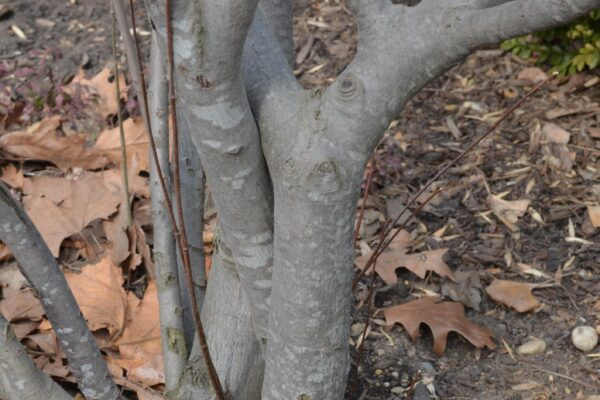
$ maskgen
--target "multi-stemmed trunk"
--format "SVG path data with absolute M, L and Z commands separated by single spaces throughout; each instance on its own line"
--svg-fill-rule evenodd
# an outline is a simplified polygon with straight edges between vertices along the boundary
M 365 164 L 389 123 L 416 92 L 480 46 L 563 23 L 600 6 L 600 0 L 425 0 L 413 2 L 381 0 L 347 0 L 359 26 L 358 52 L 354 60 L 329 88 L 321 90 L 302 90 L 292 73 L 292 0 L 232 0 L 172 0 L 175 81 L 180 125 L 192 142 L 183 153 L 182 171 L 192 166 L 182 192 L 197 191 L 202 174 L 192 152 L 197 151 L 217 209 L 219 223 L 209 284 L 203 301 L 202 316 L 213 361 L 227 394 L 235 400 L 342 400 L 350 364 L 348 343 L 354 251 L 352 245 L 354 213 Z M 173 261 L 175 247 L 165 232 L 169 226 L 154 168 L 152 178 L 155 225 L 155 249 L 168 397 L 175 399 L 215 399 L 198 345 L 186 346 L 190 331 L 180 292 L 172 279 L 179 276 Z M 165 131 L 167 35 L 164 0 L 145 0 L 154 35 L 151 81 L 151 119 L 163 164 L 167 163 Z M 130 38 L 123 12 L 119 22 L 127 42 Z M 185 223 L 197 228 L 199 217 L 191 215 Z M 118 11 L 122 0 L 113 0 Z M 135 56 L 129 44 L 128 58 Z M 202 275 L 195 280 L 202 286 Z M 139 91 L 139 77 L 134 80 Z

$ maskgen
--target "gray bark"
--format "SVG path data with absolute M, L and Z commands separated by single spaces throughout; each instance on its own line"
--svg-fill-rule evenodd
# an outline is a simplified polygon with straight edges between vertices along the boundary
M 216 3 L 211 1 L 201 0 L 193 2 L 177 2 L 173 13 L 175 58 L 177 67 L 176 86 L 181 105 L 193 130 L 191 139 L 198 150 L 216 206 L 224 241 L 231 249 L 241 281 L 250 298 L 254 326 L 258 339 L 264 344 L 266 340 L 273 251 L 272 218 L 272 192 L 268 175 L 262 154 L 257 128 L 247 100 L 241 77 L 241 56 L 246 34 L 253 17 L 257 1 L 231 0 Z M 162 42 L 166 41 L 164 22 L 164 3 L 157 1 L 148 3 L 149 14 Z
M 166 391 L 173 390 L 176 386 L 187 362 L 188 350 L 191 346 L 186 339 L 187 328 L 184 322 L 185 308 L 180 289 L 183 278 L 179 277 L 175 241 L 166 203 L 153 156 L 151 157 L 150 184 L 152 207 L 154 243 L 153 250 L 153 255 L 156 268 L 156 278 L 158 293 L 162 343 L 165 371 Z M 168 188 L 171 188 L 171 179 L 169 167 L 169 142 L 167 109 L 168 105 L 166 71 L 155 37 L 152 37 L 150 83 L 148 93 L 151 124 L 155 142 L 158 159 Z M 184 297 L 187 301 L 189 314 L 189 299 Z M 191 331 L 193 336 L 193 321 Z
M 202 311 L 202 319 L 206 332 L 210 352 L 223 385 L 234 400 L 259 400 L 262 383 L 264 364 L 262 353 L 254 332 L 250 315 L 250 305 L 248 297 L 242 287 L 230 251 L 221 245 L 214 251 L 209 284 L 206 296 L 206 301 Z M 179 400 L 211 400 L 215 398 L 212 388 L 209 383 L 204 363 L 201 359 L 201 355 L 197 342 L 192 351 L 190 362 L 184 372 L 178 390 L 170 394 L 171 398 Z
M 49 400 L 72 400 L 72 397 L 65 391 L 47 375 L 37 368 L 27 354 L 27 352 L 16 337 L 10 325 L 2 315 L 0 315 L 0 398 L 7 400 L 38 400 L 43 392 L 44 399 Z
M 293 65 L 293 54 L 294 50 L 293 35 L 293 0 L 260 0 L 259 6 L 261 10 L 265 15 L 277 40 L 279 45 L 290 65 Z
M 206 279 L 203 234 L 203 225 L 205 190 L 204 174 L 197 151 L 191 140 L 191 130 L 187 121 L 182 112 L 178 112 L 180 156 L 180 182 L 182 189 L 182 205 L 186 229 L 191 266 L 197 304 L 202 307 L 206 290 Z M 192 348 L 195 332 L 195 328 L 191 308 L 191 301 L 185 279 L 185 274 L 181 257 L 179 255 L 177 265 L 180 290 L 183 301 L 184 313 L 184 327 L 188 349 Z
M 11 196 L 5 185 L 0 182 L 0 238 L 10 249 L 18 263 L 20 270 L 35 290 L 48 318 L 55 330 L 59 343 L 67 358 L 71 371 L 77 380 L 80 390 L 87 399 L 113 400 L 119 396 L 119 391 L 108 371 L 106 364 L 100 353 L 94 338 L 89 331 L 78 306 L 58 265 L 36 228 L 22 209 Z

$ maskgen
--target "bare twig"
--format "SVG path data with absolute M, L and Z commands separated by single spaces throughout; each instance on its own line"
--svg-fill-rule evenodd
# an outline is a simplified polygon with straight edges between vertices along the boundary
M 481 142 L 497 129 L 500 124 L 526 101 L 530 97 L 538 91 L 550 80 L 557 76 L 557 74 L 552 74 L 543 81 L 539 83 L 512 106 L 489 128 L 487 132 L 482 135 L 474 141 L 462 152 L 437 172 L 411 199 L 403 208 L 390 226 L 389 231 L 385 234 L 387 240 L 381 241 L 376 249 L 372 254 L 364 268 L 358 274 L 353 283 L 354 289 L 358 281 L 371 267 L 379 256 L 389 245 L 398 233 L 398 229 L 390 239 L 387 238 L 392 229 L 409 208 L 418 200 L 420 196 L 428 190 L 434 182 L 450 168 L 461 160 Z M 421 208 L 430 201 L 439 192 L 435 192 L 432 196 L 421 205 Z
M 126 206 L 127 220 L 127 225 L 130 229 L 133 224 L 133 217 L 131 207 L 131 197 L 129 189 L 129 185 L 127 161 L 126 143 L 123 125 L 123 120 L 120 107 L 120 87 L 118 61 L 118 54 L 116 36 L 116 19 L 114 5 L 111 7 L 112 21 L 112 48 L 114 64 L 115 88 L 115 94 L 118 107 L 117 112 L 120 138 L 121 154 L 122 163 L 121 170 L 122 176 L 123 192 L 125 200 L 124 205 Z
M 359 214 L 358 219 L 355 230 L 353 242 L 353 247 L 355 246 L 359 236 L 360 232 L 361 225 L 370 189 L 371 184 L 375 169 L 375 158 L 373 153 L 371 160 L 371 166 L 367 177 L 365 189 Z

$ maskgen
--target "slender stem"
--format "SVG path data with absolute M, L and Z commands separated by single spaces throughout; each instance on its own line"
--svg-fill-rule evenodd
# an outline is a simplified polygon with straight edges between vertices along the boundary
M 353 243 L 353 247 L 355 246 L 359 236 L 360 232 L 361 225 L 364 214 L 372 180 L 374 174 L 375 168 L 375 158 L 374 153 L 371 158 L 371 166 L 368 173 L 365 189 L 360 210 L 354 236 Z
M 181 195 L 179 161 L 179 148 L 175 85 L 174 78 L 174 57 L 171 6 L 171 0 L 165 0 L 165 10 L 167 41 L 167 64 L 169 88 L 169 108 L 172 115 L 173 133 L 173 160 L 174 168 L 173 179 L 176 203 L 178 207 L 179 227 L 182 234 L 180 237 L 181 245 L 181 250 L 186 281 L 192 306 L 192 313 L 199 339 L 199 343 L 208 371 L 208 375 L 213 387 L 218 400 L 225 400 L 224 391 L 210 355 L 204 329 L 202 324 L 194 286 L 184 221 Z
M 129 189 L 126 143 L 120 106 L 120 87 L 118 61 L 118 53 L 116 39 L 116 19 L 114 5 L 111 7 L 112 23 L 112 48 L 114 64 L 115 88 L 115 94 L 118 107 L 117 112 L 119 129 L 122 164 L 121 168 L 123 189 L 127 216 L 127 226 L 131 228 L 133 224 L 133 217 L 131 207 L 131 197 Z
M 402 209 L 391 225 L 389 231 L 385 234 L 387 240 L 381 241 L 376 249 L 372 254 L 364 268 L 358 274 L 353 283 L 353 290 L 358 282 L 358 281 L 371 267 L 379 256 L 389 245 L 399 232 L 399 228 L 389 240 L 387 237 L 391 230 L 405 213 L 418 199 L 425 191 L 429 189 L 434 182 L 450 168 L 461 160 L 481 142 L 497 129 L 500 124 L 526 101 L 530 97 L 538 91 L 549 81 L 558 75 L 554 74 L 548 77 L 533 88 L 511 107 L 489 128 L 487 132 L 482 135 L 474 141 L 462 152 L 455 158 L 437 172 L 411 199 Z M 439 193 L 439 191 L 431 195 L 421 206 L 419 210 L 430 201 L 433 197 Z
M 192 303 L 194 321 L 198 332 L 200 346 L 208 369 L 209 377 L 214 388 L 218 400 L 225 400 L 222 387 L 219 380 L 210 356 L 196 301 L 193 282 L 191 278 L 191 270 L 189 260 L 189 253 L 187 250 L 187 241 L 181 234 L 178 228 L 172 203 L 167 190 L 166 183 L 159 160 L 149 118 L 150 113 L 144 73 L 141 67 L 141 53 L 137 36 L 135 17 L 133 10 L 133 1 L 129 0 L 131 21 L 133 32 L 133 39 L 135 51 L 130 53 L 134 58 L 131 63 L 137 67 L 132 71 L 132 75 L 137 76 L 139 83 L 138 94 L 141 94 L 142 100 L 142 111 L 150 144 L 152 156 L 155 164 L 160 184 L 168 211 L 169 218 L 180 254 L 181 254 L 186 274 L 186 283 L 189 289 Z M 118 5 L 117 12 L 125 13 L 120 0 L 113 0 Z M 122 32 L 124 36 L 130 34 L 126 31 Z M 170 2 L 167 0 L 168 7 L 170 12 Z

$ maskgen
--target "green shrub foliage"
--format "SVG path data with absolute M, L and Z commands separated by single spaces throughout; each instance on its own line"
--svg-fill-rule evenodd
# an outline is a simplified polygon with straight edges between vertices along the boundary
M 563 75 L 573 74 L 586 69 L 592 70 L 600 65 L 600 9 L 591 12 L 586 16 L 575 21 L 570 25 L 534 34 L 507 40 L 500 45 L 502 49 L 507 50 L 524 59 L 535 58 L 537 64 L 551 66 L 553 71 L 557 71 Z

